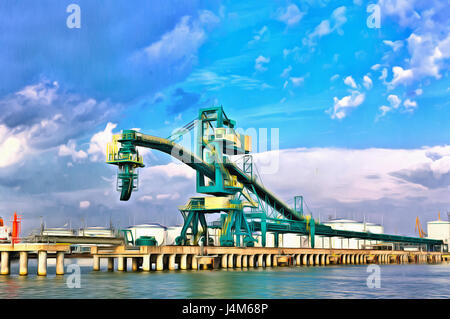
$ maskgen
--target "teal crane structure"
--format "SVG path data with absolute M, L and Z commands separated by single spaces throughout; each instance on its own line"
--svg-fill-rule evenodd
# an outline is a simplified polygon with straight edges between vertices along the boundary
M 314 248 L 316 235 L 331 237 L 352 238 L 398 243 L 424 245 L 429 250 L 438 250 L 444 243 L 440 240 L 384 234 L 378 234 L 334 229 L 317 221 L 310 215 L 303 215 L 303 196 L 296 196 L 292 208 L 263 185 L 255 174 L 251 154 L 251 137 L 236 132 L 236 122 L 227 116 L 221 106 L 199 109 L 198 118 L 168 138 L 162 138 L 145 134 L 134 130 L 124 130 L 119 134 L 114 135 L 112 142 L 107 145 L 106 163 L 118 166 L 117 185 L 121 200 L 128 201 L 132 193 L 138 186 L 138 169 L 144 167 L 143 158 L 139 153 L 137 147 L 149 148 L 166 153 L 192 168 L 196 171 L 196 191 L 207 196 L 191 197 L 186 205 L 179 207 L 184 223 L 180 234 L 176 239 L 177 245 L 198 244 L 200 240 L 205 245 L 211 244 L 208 238 L 208 227 L 205 214 L 221 213 L 220 233 L 220 246 L 253 246 L 256 241 L 255 234 L 261 234 L 261 245 L 266 247 L 266 237 L 268 232 L 276 233 L 274 245 L 278 246 L 278 234 L 289 233 L 308 236 L 312 248 Z M 194 153 L 175 142 L 179 137 L 195 127 L 199 128 Z M 243 162 L 241 167 L 230 159 L 235 155 L 242 155 Z M 189 229 L 193 243 L 188 239 Z

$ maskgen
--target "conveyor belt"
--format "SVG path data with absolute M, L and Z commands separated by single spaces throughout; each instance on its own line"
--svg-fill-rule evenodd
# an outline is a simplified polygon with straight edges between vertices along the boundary
M 213 179 L 215 173 L 213 165 L 208 164 L 198 157 L 178 144 L 166 139 L 139 133 L 136 133 L 135 141 L 132 143 L 136 145 L 157 150 L 168 154 L 176 158 L 197 171 L 199 171 L 206 176 Z M 303 216 L 295 211 L 284 202 L 258 182 L 253 178 L 246 174 L 234 163 L 225 163 L 226 167 L 232 175 L 236 175 L 239 182 L 243 184 L 250 192 L 256 192 L 260 199 L 270 206 L 275 209 L 288 219 L 299 220 L 304 220 Z

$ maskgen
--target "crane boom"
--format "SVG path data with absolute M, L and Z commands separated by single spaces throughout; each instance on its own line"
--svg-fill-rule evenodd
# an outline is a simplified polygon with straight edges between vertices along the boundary
M 210 178 L 214 178 L 215 170 L 213 165 L 207 163 L 191 152 L 180 145 L 168 139 L 153 136 L 130 130 L 126 130 L 116 140 L 121 143 L 123 148 L 128 143 L 134 146 L 143 147 L 160 151 L 170 155 L 179 160 L 188 166 Z M 230 174 L 236 176 L 238 181 L 243 184 L 245 188 L 251 192 L 254 192 L 272 208 L 277 210 L 288 219 L 299 220 L 305 219 L 301 214 L 290 207 L 283 201 L 262 185 L 254 178 L 245 173 L 234 163 L 228 161 L 223 165 L 229 170 Z M 126 161 L 122 161 L 111 153 L 107 155 L 107 163 L 119 165 L 122 163 L 125 165 Z M 121 200 L 128 200 L 134 187 L 122 188 Z M 135 164 L 132 162 L 127 165 Z M 126 179 L 131 178 L 127 175 Z

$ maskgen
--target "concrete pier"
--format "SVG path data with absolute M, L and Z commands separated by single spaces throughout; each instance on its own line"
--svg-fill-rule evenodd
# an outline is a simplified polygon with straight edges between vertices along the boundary
M 168 269 L 171 270 L 175 270 L 175 259 L 176 255 L 175 254 L 171 254 L 169 257 L 169 265 Z
M 303 254 L 302 257 L 302 265 L 304 265 L 304 266 L 308 265 L 308 258 L 307 254 Z
M 118 257 L 118 263 L 117 270 L 120 271 L 127 271 L 127 258 L 123 256 L 119 256 L 121 257 Z M 94 270 L 96 270 L 95 267 L 95 257 L 94 260 Z
M 248 266 L 248 257 L 247 255 L 243 255 L 242 258 L 242 266 L 243 268 L 247 268 Z
M 263 254 L 259 254 L 258 257 L 257 262 L 258 266 L 257 264 L 258 267 L 263 267 Z
M 234 254 L 229 254 L 228 257 L 228 263 L 227 261 L 228 268 L 234 268 Z
M 308 265 L 310 266 L 314 266 L 314 254 L 310 254 L 309 257 Z
M 278 256 L 276 255 L 272 255 L 272 266 L 274 267 L 278 267 Z
M 64 275 L 64 252 L 57 252 L 56 259 L 56 275 Z
M 249 267 L 250 267 L 254 268 L 255 266 L 255 256 L 253 255 L 248 255 L 248 263 Z
M 187 256 L 189 255 L 185 254 L 182 254 L 180 257 L 180 269 L 183 270 L 187 270 Z
M 38 254 L 38 275 L 41 276 L 46 276 L 47 274 L 47 251 L 39 251 Z
M 27 276 L 28 274 L 28 252 L 20 252 L 19 255 L 19 275 L 23 276 Z
M 227 268 L 228 266 L 227 267 L 228 261 L 228 255 L 224 254 L 223 256 L 222 254 L 221 261 L 221 267 L 223 268 Z
M 271 259 L 271 255 L 269 254 L 267 255 L 266 256 L 266 267 L 271 267 L 272 265 Z
M 163 254 L 158 254 L 156 258 L 156 270 L 158 271 L 162 271 L 164 268 L 163 260 L 164 256 Z
M 143 260 L 142 269 L 143 271 L 147 271 L 147 272 L 151 271 L 151 255 L 149 254 L 147 254 L 143 256 Z
M 193 256 L 192 258 L 191 269 L 194 270 L 198 270 L 198 262 L 196 256 Z
M 11 253 L 19 253 L 19 275 L 24 276 L 28 275 L 28 264 L 29 254 L 37 252 L 38 266 L 38 275 L 43 276 L 47 276 L 47 264 L 48 252 L 56 253 L 56 274 L 64 274 L 64 253 L 70 253 L 70 244 L 62 244 L 32 243 L 17 243 L 15 244 L 0 244 L 0 253 L 1 257 L 0 274 L 5 275 L 9 275 L 11 271 L 10 267 L 11 261 Z
M 276 267 L 293 265 L 316 266 L 343 264 L 391 263 L 395 261 L 399 263 L 418 262 L 438 263 L 442 261 L 442 253 L 436 252 L 413 252 L 355 249 L 322 249 L 300 248 L 273 248 L 251 247 L 183 246 L 141 246 L 139 250 L 128 250 L 124 246 L 102 251 L 97 248 L 92 252 L 94 259 L 94 268 L 96 268 L 97 262 L 101 258 L 108 258 L 108 262 L 114 258 L 118 259 L 118 270 L 126 270 L 126 258 L 132 258 L 134 271 L 139 266 L 142 260 L 142 270 L 149 272 L 151 268 L 151 261 L 156 262 L 156 270 L 175 270 L 177 261 L 180 270 L 199 270 L 199 265 L 202 270 L 217 268 L 226 268 L 246 269 L 254 267 Z
M 10 273 L 10 263 L 9 252 L 5 251 L 2 251 L 1 254 L 1 269 L 0 274 L 3 275 L 9 275 Z
M 100 257 L 98 256 L 94 256 L 93 259 L 93 270 L 95 271 L 99 271 L 100 269 Z
M 242 268 L 242 255 L 236 255 L 236 268 Z

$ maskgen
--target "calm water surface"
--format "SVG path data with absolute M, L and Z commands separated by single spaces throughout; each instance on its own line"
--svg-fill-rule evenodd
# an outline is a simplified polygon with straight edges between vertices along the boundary
M 48 276 L 43 278 L 36 276 L 36 260 L 30 260 L 29 277 L 18 277 L 18 263 L 13 261 L 11 269 L 13 275 L 0 277 L 0 298 L 204 298 L 450 298 L 450 264 L 426 265 L 381 265 L 381 288 L 368 289 L 366 281 L 369 274 L 366 265 L 314 267 L 285 267 L 244 270 L 170 271 L 145 273 L 141 272 L 111 273 L 106 271 L 106 265 L 102 263 L 102 272 L 93 272 L 88 260 L 66 260 L 66 266 L 75 262 L 81 266 L 81 288 L 68 288 L 66 282 L 70 275 L 56 276 L 54 263 L 48 265 Z

